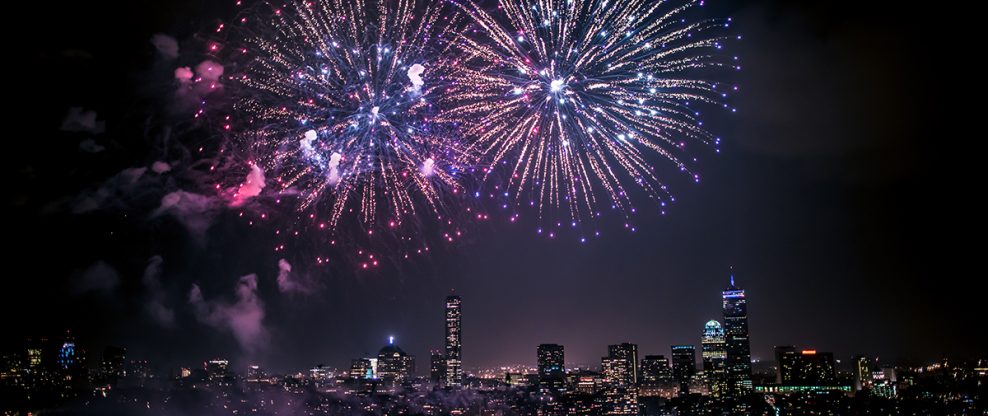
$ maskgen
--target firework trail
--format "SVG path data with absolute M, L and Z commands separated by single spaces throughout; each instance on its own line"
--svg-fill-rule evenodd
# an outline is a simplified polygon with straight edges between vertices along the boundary
M 706 131 L 694 106 L 698 104 L 728 107 L 723 102 L 732 87 L 707 79 L 737 65 L 720 52 L 729 20 L 696 20 L 689 17 L 701 1 L 609 0 L 501 0 L 495 10 L 488 10 L 469 0 L 451 0 L 472 25 L 456 40 L 459 70 L 443 98 L 443 119 L 472 121 L 463 125 L 463 137 L 470 140 L 470 151 L 483 157 L 485 176 L 502 178 L 497 187 L 508 202 L 536 207 L 541 220 L 557 221 L 561 215 L 573 224 L 601 216 L 600 207 L 607 204 L 627 215 L 636 211 L 631 195 L 643 192 L 664 211 L 667 202 L 672 200 L 654 165 L 663 159 L 698 182 L 688 145 L 696 143 L 716 146 L 719 140 Z
M 434 122 L 436 95 L 440 93 L 451 68 L 442 57 L 454 16 L 443 12 L 441 3 L 410 0 L 309 0 L 270 4 L 270 13 L 245 12 L 233 30 L 240 39 L 223 47 L 232 52 L 231 77 L 234 112 L 227 126 L 231 136 L 225 152 L 247 161 L 252 173 L 259 169 L 279 196 L 291 195 L 302 217 L 332 231 L 352 222 L 369 233 L 376 227 L 396 227 L 424 216 L 440 217 L 445 195 L 460 191 L 456 179 L 459 161 L 469 160 L 461 154 L 453 126 Z M 234 200 L 241 201 L 239 191 Z

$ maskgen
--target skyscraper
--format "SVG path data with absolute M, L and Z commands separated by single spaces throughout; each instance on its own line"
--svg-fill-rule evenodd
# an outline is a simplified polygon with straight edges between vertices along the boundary
M 669 365 L 668 359 L 663 355 L 646 355 L 641 361 L 641 383 L 652 384 L 662 382 L 666 382 L 672 380 L 672 374 Z
M 702 350 L 703 369 L 705 377 L 709 386 L 711 394 L 714 398 L 720 398 L 726 393 L 727 385 L 726 362 L 726 356 L 727 356 L 724 331 L 720 323 L 715 320 L 710 320 L 705 325 L 701 340 Z
M 389 339 L 389 344 L 381 348 L 378 354 L 378 374 L 379 378 L 400 382 L 405 380 L 414 373 L 415 369 L 414 357 L 405 353 L 401 348 L 394 344 L 393 337 Z
M 689 386 L 692 379 L 696 372 L 696 357 L 694 345 L 673 345 L 671 348 L 672 352 L 673 370 L 673 377 L 680 383 L 680 393 L 685 394 L 689 393 Z
M 638 405 L 638 394 L 636 385 L 638 377 L 638 361 L 637 344 L 624 343 L 608 346 L 608 356 L 602 358 L 602 369 L 608 386 L 605 392 L 605 412 L 610 415 L 637 415 L 639 410 Z
M 726 397 L 733 398 L 739 398 L 750 393 L 752 389 L 750 349 L 745 291 L 737 287 L 732 273 L 730 280 L 730 285 L 723 293 L 723 308 L 726 351 L 727 352 L 726 363 L 728 386 Z
M 638 348 L 637 344 L 627 343 L 623 343 L 608 346 L 608 358 L 613 362 L 616 360 L 624 360 L 619 364 L 622 370 L 614 374 L 619 378 L 617 381 L 625 385 L 633 386 L 637 383 L 639 375 L 638 362 Z
M 461 336 L 461 298 L 455 295 L 451 295 L 446 298 L 446 338 L 445 343 L 446 373 L 445 380 L 447 386 L 452 386 L 457 387 L 462 385 Z
M 557 344 L 540 344 L 537 350 L 537 363 L 540 388 L 554 390 L 558 390 L 564 387 L 565 381 L 564 354 L 564 346 Z

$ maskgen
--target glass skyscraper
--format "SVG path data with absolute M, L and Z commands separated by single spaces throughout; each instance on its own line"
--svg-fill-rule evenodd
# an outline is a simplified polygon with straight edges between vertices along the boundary
M 671 347 L 672 353 L 673 371 L 673 375 L 680 385 L 680 394 L 689 394 L 689 386 L 692 379 L 696 372 L 696 358 L 694 345 L 674 345 Z
M 736 286 L 733 274 L 730 279 L 730 285 L 723 293 L 723 309 L 726 352 L 726 365 L 728 385 L 726 398 L 741 398 L 752 391 L 751 366 L 749 336 L 745 291 Z
M 445 380 L 447 386 L 461 386 L 463 378 L 461 355 L 461 298 L 455 295 L 451 295 L 446 298 L 446 337 L 445 341 L 446 375 Z

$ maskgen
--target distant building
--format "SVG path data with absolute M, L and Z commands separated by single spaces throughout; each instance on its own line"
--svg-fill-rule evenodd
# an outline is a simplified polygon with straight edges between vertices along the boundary
M 265 374 L 262 368 L 258 365 L 254 364 L 255 365 L 248 365 L 246 373 L 246 377 L 245 381 L 250 382 L 258 382 L 265 378 Z
M 359 358 L 351 360 L 351 365 L 349 373 L 349 377 L 355 380 L 372 379 L 376 378 L 376 358 L 373 363 L 372 360 L 367 358 Z
M 136 379 L 141 385 L 148 380 L 155 377 L 150 361 L 146 359 L 141 359 L 139 360 L 130 360 L 128 364 L 127 375 L 130 378 Z M 233 373 L 227 368 L 226 375 L 231 378 L 233 377 Z
M 462 346 L 461 300 L 459 296 L 451 295 L 446 298 L 445 314 L 446 326 L 445 352 L 446 366 L 446 374 L 444 378 L 446 385 L 456 387 L 462 386 L 463 379 L 461 350 Z
M 523 373 L 511 372 L 505 373 L 505 383 L 510 386 L 518 388 L 531 386 L 530 380 L 529 376 Z
M 641 382 L 644 384 L 652 384 L 660 382 L 667 382 L 673 379 L 668 359 L 663 355 L 646 355 L 641 361 Z
M 638 391 L 637 387 L 638 373 L 638 349 L 636 344 L 624 343 L 608 346 L 608 356 L 602 358 L 602 370 L 607 386 L 605 390 L 605 402 L 604 411 L 610 415 L 637 415 L 639 410 L 638 405 Z
M 721 398 L 726 394 L 728 383 L 726 369 L 726 359 L 727 355 L 724 330 L 719 322 L 715 320 L 710 320 L 705 325 L 702 338 L 701 337 L 703 370 L 704 376 L 711 395 L 715 398 Z
M 446 369 L 446 360 L 445 355 L 442 350 L 435 349 L 430 351 L 430 378 L 433 383 L 440 385 L 444 384 Z
M 389 339 L 389 344 L 381 348 L 378 354 L 377 363 L 377 377 L 383 379 L 401 382 L 409 378 L 415 372 L 415 367 L 414 356 L 406 354 L 403 350 L 393 343 L 393 337 Z
M 557 344 L 540 344 L 537 349 L 537 364 L 540 388 L 553 390 L 557 391 L 565 387 L 564 346 Z
M 799 350 L 792 346 L 781 346 L 775 348 L 776 360 L 778 364 L 777 379 L 778 384 L 789 386 L 832 386 L 837 385 L 836 367 L 832 353 L 807 349 Z
M 622 343 L 608 346 L 608 358 L 612 363 L 612 374 L 605 374 L 612 378 L 612 382 L 632 386 L 636 384 L 639 378 L 638 357 L 638 348 L 637 344 L 627 343 Z
M 600 391 L 605 387 L 606 379 L 604 375 L 597 372 L 583 370 L 569 374 L 567 378 L 572 386 L 575 393 L 587 395 L 592 395 Z
M 126 376 L 126 349 L 121 347 L 106 346 L 103 351 L 100 363 L 99 374 L 103 382 L 115 386 L 119 380 Z
M 225 359 L 221 359 L 217 358 L 217 359 L 210 360 L 204 363 L 204 370 L 205 368 L 207 378 L 212 382 L 223 383 L 231 382 L 233 378 L 232 374 L 229 369 L 229 361 Z M 132 362 L 132 366 L 137 363 Z
M 309 377 L 314 383 L 320 384 L 327 383 L 333 379 L 334 375 L 331 369 L 321 364 L 314 367 L 309 370 Z M 262 377 L 266 376 L 262 370 L 259 375 Z
M 696 373 L 696 354 L 694 345 L 673 345 L 671 348 L 672 352 L 673 370 L 673 377 L 680 385 L 680 392 L 683 394 L 689 394 L 690 386 Z
M 878 369 L 877 360 L 872 358 L 860 355 L 856 355 L 853 359 L 854 383 L 854 390 L 857 391 L 871 389 L 872 385 L 872 373 Z
M 728 382 L 727 397 L 732 398 L 741 398 L 752 391 L 750 345 L 745 291 L 736 286 L 733 273 L 730 278 L 730 286 L 722 292 L 725 339 L 727 356 L 726 361 L 726 370 Z
M 897 377 L 895 369 L 892 367 L 883 367 L 872 372 L 870 383 L 871 394 L 878 397 L 882 397 L 887 399 L 891 399 L 896 397 L 898 393 L 897 388 Z

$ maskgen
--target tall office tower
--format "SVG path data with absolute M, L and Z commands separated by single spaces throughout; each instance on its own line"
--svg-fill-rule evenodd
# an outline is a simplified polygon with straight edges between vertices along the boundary
M 726 364 L 728 387 L 725 397 L 734 398 L 740 398 L 752 392 L 750 348 L 745 291 L 737 287 L 732 273 L 730 280 L 730 285 L 723 293 L 723 307 L 725 338 L 727 355 Z
M 680 394 L 688 394 L 690 384 L 696 372 L 696 357 L 694 345 L 673 345 L 671 348 L 672 352 L 673 370 L 673 378 L 680 383 Z
M 564 346 L 557 344 L 540 344 L 537 350 L 537 363 L 540 388 L 554 390 L 559 390 L 563 388 L 565 384 L 564 351 Z
M 636 344 L 623 343 L 608 346 L 608 356 L 602 358 L 602 368 L 606 381 L 607 387 L 604 393 L 605 405 L 605 413 L 611 415 L 638 415 L 638 393 L 636 384 L 638 379 L 638 353 Z
M 461 298 L 455 295 L 451 295 L 446 298 L 446 337 L 445 344 L 446 366 L 446 375 L 445 377 L 446 385 L 451 386 L 458 387 L 462 385 L 462 364 L 461 349 L 462 345 L 461 309 Z
M 638 357 L 638 348 L 637 344 L 627 343 L 623 343 L 608 346 L 608 358 L 612 360 L 623 360 L 623 364 L 619 364 L 619 366 L 623 365 L 626 369 L 620 373 L 618 382 L 630 386 L 637 384 L 639 378 Z
M 377 357 L 378 367 L 377 372 L 379 378 L 400 382 L 405 380 L 411 376 L 415 370 L 414 356 L 408 355 L 399 347 L 395 345 L 393 337 L 391 337 L 388 344 L 380 349 Z
M 703 371 L 710 390 L 711 396 L 715 398 L 723 397 L 727 389 L 726 358 L 727 355 L 724 330 L 719 322 L 715 320 L 710 320 L 705 325 L 701 341 L 702 349 Z
M 878 369 L 877 360 L 873 359 L 873 358 L 860 355 L 856 355 L 853 359 L 854 373 L 854 387 L 856 391 L 858 391 L 871 388 L 873 384 L 872 374 Z
M 668 359 L 662 355 L 646 355 L 641 361 L 641 382 L 644 384 L 652 384 L 670 381 L 673 378 Z
M 777 380 L 778 384 L 793 386 L 831 386 L 837 384 L 836 369 L 832 353 L 806 349 L 798 350 L 792 346 L 779 346 L 775 348 L 776 358 L 778 365 Z
M 430 378 L 432 382 L 440 385 L 444 384 L 446 369 L 446 361 L 445 356 L 442 350 L 434 349 L 430 351 Z

